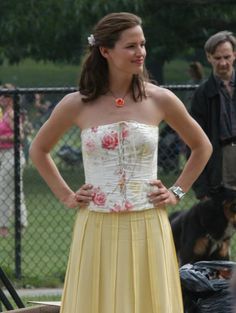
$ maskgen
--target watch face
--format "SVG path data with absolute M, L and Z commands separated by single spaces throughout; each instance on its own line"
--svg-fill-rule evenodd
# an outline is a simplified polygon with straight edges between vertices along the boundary
M 174 194 L 179 199 L 183 198 L 185 194 L 181 188 L 182 187 L 176 186 L 172 186 L 170 189 Z
M 180 187 L 177 187 L 176 192 L 177 196 L 181 199 L 184 195 L 184 193 Z

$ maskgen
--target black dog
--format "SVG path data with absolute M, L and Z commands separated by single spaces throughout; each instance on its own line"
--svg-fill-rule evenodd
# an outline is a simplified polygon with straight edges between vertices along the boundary
M 212 196 L 212 198 L 202 201 L 196 204 L 188 210 L 178 211 L 173 213 L 169 216 L 173 234 L 176 250 L 179 260 L 180 266 L 181 266 L 187 263 L 193 263 L 204 260 L 229 260 L 230 239 L 236 230 L 236 191 L 222 188 L 218 193 Z

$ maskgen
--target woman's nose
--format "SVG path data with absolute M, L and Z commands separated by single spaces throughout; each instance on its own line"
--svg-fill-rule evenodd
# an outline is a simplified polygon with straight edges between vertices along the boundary
M 145 56 L 146 52 L 145 47 L 141 46 L 138 46 L 136 51 L 136 55 L 141 56 Z

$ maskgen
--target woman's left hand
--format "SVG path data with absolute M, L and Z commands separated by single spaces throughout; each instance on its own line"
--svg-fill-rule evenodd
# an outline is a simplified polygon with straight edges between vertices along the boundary
M 150 183 L 151 186 L 155 186 L 154 191 L 148 194 L 149 200 L 155 207 L 164 207 L 167 205 L 174 205 L 178 203 L 178 200 L 172 192 L 168 190 L 165 186 L 161 181 L 162 180 L 155 180 L 151 182 Z

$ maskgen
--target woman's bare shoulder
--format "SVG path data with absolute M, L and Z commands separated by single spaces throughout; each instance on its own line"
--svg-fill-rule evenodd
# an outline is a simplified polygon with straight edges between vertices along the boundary
M 49 119 L 50 122 L 58 122 L 62 123 L 62 121 L 67 123 L 70 124 L 75 123 L 76 120 L 80 113 L 83 103 L 81 94 L 78 92 L 74 92 L 66 95 L 58 102 L 53 111 Z
M 83 105 L 82 96 L 80 93 L 81 92 L 74 92 L 66 95 L 61 99 L 55 107 L 53 114 L 54 113 L 58 114 L 56 113 L 69 114 L 74 115 L 79 113 Z
M 156 99 L 161 100 L 167 100 L 175 95 L 168 89 L 157 85 L 156 85 L 152 83 L 147 83 L 145 87 L 147 92 L 147 96 L 149 96 Z
M 70 93 L 64 96 L 60 102 L 58 104 L 62 106 L 65 106 L 73 108 L 73 107 L 77 108 L 81 106 L 83 102 L 82 100 L 82 96 L 80 92 L 78 91 L 76 92 Z
M 158 106 L 159 110 L 163 113 L 163 118 L 165 119 L 169 117 L 167 116 L 176 116 L 180 114 L 186 114 L 186 109 L 184 105 L 180 99 L 170 90 L 166 88 L 160 87 L 153 84 L 148 84 L 146 89 L 148 97 L 150 97 Z

